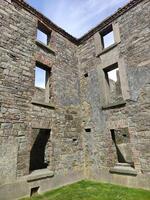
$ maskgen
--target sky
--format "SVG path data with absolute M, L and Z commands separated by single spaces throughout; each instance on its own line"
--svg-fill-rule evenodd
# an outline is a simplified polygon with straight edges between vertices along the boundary
M 109 16 L 114 13 L 118 9 L 123 6 L 131 0 L 27 0 L 25 1 L 38 10 L 56 24 L 72 35 L 77 38 L 79 38 L 89 31 L 91 29 L 98 25 L 102 21 Z M 38 87 L 45 88 L 45 72 L 38 68 L 37 69 L 36 67 L 35 72 L 36 77 L 35 84 Z M 113 37 L 112 33 L 105 38 L 104 38 L 106 45 L 105 47 L 109 46 L 113 41 Z M 47 42 L 47 38 L 41 32 L 37 32 L 37 35 L 38 39 L 46 44 Z M 112 70 L 114 71 L 109 72 L 109 78 L 115 81 L 117 81 L 116 70 Z
M 89 31 L 89 30 L 97 25 L 103 20 L 115 12 L 116 10 L 124 5 L 130 1 L 131 0 L 27 0 L 25 1 L 38 10 L 56 24 L 75 37 L 78 38 L 82 36 Z
M 46 71 L 38 67 L 35 67 L 35 86 L 40 88 L 45 89 L 46 83 Z

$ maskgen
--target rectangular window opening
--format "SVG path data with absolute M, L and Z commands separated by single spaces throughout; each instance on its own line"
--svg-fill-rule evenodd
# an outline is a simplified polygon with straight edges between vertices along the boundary
M 37 29 L 37 40 L 45 44 L 46 45 L 48 45 L 48 35 L 41 31 L 42 30 Z
M 48 103 L 49 103 L 50 100 L 52 96 L 51 95 L 51 68 L 39 62 L 36 62 L 35 69 L 35 77 L 34 81 L 35 91 L 33 99 L 39 102 Z
M 128 128 L 120 128 L 116 129 L 112 129 L 110 130 L 111 134 L 111 137 L 113 142 L 113 146 L 115 149 L 117 158 L 117 162 L 120 163 L 128 163 L 133 165 L 132 155 L 131 144 L 129 138 L 129 132 Z
M 104 72 L 106 81 L 106 85 L 108 85 L 108 92 L 107 90 L 108 94 L 110 103 L 115 103 L 117 99 L 118 100 L 122 100 L 122 96 L 121 85 L 119 72 L 118 63 L 116 63 L 104 69 Z
M 115 43 L 114 34 L 113 28 L 112 25 L 110 26 L 100 33 L 101 34 L 102 44 L 104 49 L 107 48 Z
M 47 71 L 39 66 L 36 66 L 35 69 L 35 87 L 38 87 L 44 89 L 46 88 L 46 81 Z
M 50 140 L 50 134 L 51 130 L 49 129 L 33 129 L 32 140 L 33 145 L 32 145 L 30 153 L 30 172 L 34 171 L 35 170 L 47 168 L 48 164 L 49 166 L 50 156 L 50 149 L 49 149 L 51 145 Z
M 42 89 L 46 89 L 47 83 L 50 77 L 51 73 L 51 69 L 48 67 L 38 62 L 36 62 L 35 71 L 35 87 L 42 88 Z
M 46 28 L 43 24 L 39 22 L 38 24 L 37 33 L 37 40 L 41 42 L 45 45 L 49 45 L 51 33 L 51 31 Z

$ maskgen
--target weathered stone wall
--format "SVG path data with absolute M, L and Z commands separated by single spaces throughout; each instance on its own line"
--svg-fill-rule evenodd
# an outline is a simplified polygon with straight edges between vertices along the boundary
M 129 134 L 129 140 L 134 166 L 138 173 L 147 173 L 150 167 L 150 156 L 149 152 L 150 132 L 149 113 L 150 103 L 150 51 L 149 47 L 150 33 L 149 19 L 150 11 L 150 1 L 144 0 L 135 7 L 126 12 L 113 22 L 113 25 L 119 24 L 121 43 L 119 40 L 119 32 L 117 32 L 117 43 L 110 49 L 98 55 L 97 50 L 100 41 L 95 41 L 95 34 L 78 46 L 58 32 L 52 29 L 50 44 L 48 48 L 40 44 L 36 40 L 36 33 L 39 20 L 43 21 L 13 1 L 2 0 L 0 3 L 0 30 L 1 34 L 0 43 L 0 147 L 0 185 L 20 180 L 29 174 L 30 154 L 35 137 L 34 133 L 34 129 L 50 129 L 50 160 L 48 168 L 54 172 L 54 179 L 46 181 L 42 180 L 42 192 L 49 188 L 48 183 L 51 188 L 79 179 L 84 173 L 84 177 L 91 177 L 92 170 L 99 173 L 100 169 L 109 171 L 110 167 L 114 166 L 117 161 L 117 158 L 111 135 L 111 129 L 115 130 L 128 128 Z M 124 101 L 114 106 L 108 104 L 108 98 L 106 82 L 103 69 L 117 62 L 118 62 L 119 67 L 122 96 Z M 37 91 L 34 85 L 35 79 L 35 68 L 36 62 L 41 63 L 46 66 L 50 71 L 50 76 L 48 90 Z M 20 194 L 16 192 L 19 198 L 23 194 L 29 194 L 29 186 L 25 178 Z M 5 188 L 1 186 L 3 193 L 5 196 Z M 77 175 L 67 178 L 73 173 Z M 47 27 L 50 31 L 52 27 Z M 14 186 L 6 185 L 10 188 Z
M 1 100 L 1 143 L 0 148 L 1 156 L 0 163 L 1 184 L 12 180 L 16 178 L 16 174 L 21 173 L 17 171 L 17 166 L 27 171 L 27 169 L 24 169 L 26 165 L 23 160 L 26 160 L 27 150 L 27 136 L 29 132 L 29 118 L 28 114 L 30 109 L 30 105 L 31 99 L 33 92 L 33 85 L 32 81 L 33 77 L 33 55 L 35 51 L 34 38 L 36 27 L 36 20 L 27 12 L 21 8 L 16 5 L 12 5 L 7 2 L 3 0 L 0 4 L 1 14 L 1 40 L 0 38 L 1 65 L 0 67 L 2 71 L 0 88 L 1 88 L 0 98 Z M 22 161 L 20 161 L 21 157 L 24 157 Z
M 50 47 L 54 49 L 55 53 L 48 51 L 44 48 L 40 47 L 36 42 L 36 32 L 38 21 L 36 17 L 14 3 L 9 3 L 4 0 L 0 3 L 1 23 L 1 40 L 0 38 L 1 57 L 0 76 L 1 74 L 0 95 L 1 108 L 0 117 L 1 130 L 0 139 L 0 155 L 0 180 L 2 180 L 1 184 L 9 182 L 19 177 L 29 174 L 30 153 L 32 146 L 32 139 L 34 132 L 31 128 L 51 129 L 51 134 L 50 138 L 53 146 L 53 151 L 49 168 L 58 173 L 65 173 L 68 171 L 77 171 L 82 170 L 83 163 L 82 148 L 82 139 L 80 133 L 80 126 L 79 91 L 77 58 L 76 57 L 76 46 L 62 36 L 53 30 L 51 36 Z M 36 90 L 34 86 L 34 70 L 36 61 L 46 65 L 51 69 L 51 77 L 49 91 L 50 95 L 50 104 L 53 103 L 56 108 L 50 108 L 49 106 L 33 104 L 32 100 L 38 100 L 35 95 Z M 40 103 L 45 103 L 41 101 Z
M 84 139 L 85 157 L 87 173 L 89 173 L 89 167 L 98 168 L 108 168 L 114 165 L 116 161 L 112 146 L 112 141 L 110 131 L 110 129 L 129 128 L 130 139 L 132 150 L 132 154 L 136 171 L 143 172 L 149 171 L 150 165 L 149 149 L 150 135 L 149 111 L 150 101 L 149 97 L 150 67 L 150 62 L 149 58 L 150 54 L 149 48 L 150 30 L 149 21 L 150 5 L 149 1 L 144 1 L 123 15 L 112 23 L 119 23 L 121 42 L 119 43 L 113 48 L 97 57 L 96 52 L 98 43 L 95 44 L 95 40 L 94 36 L 83 43 L 78 50 L 80 73 L 79 72 L 80 79 L 81 91 L 82 121 Z M 126 103 L 125 107 L 110 108 L 102 109 L 104 105 L 104 98 L 106 90 L 104 82 L 103 68 L 117 62 L 120 64 L 121 83 L 124 99 Z M 91 127 L 91 133 L 84 131 L 86 127 Z M 83 75 L 88 72 L 88 77 Z
M 150 58 L 149 60 L 150 54 L 149 40 L 150 38 L 150 25 L 148 19 L 150 15 L 150 1 L 144 1 L 129 12 L 124 15 L 119 19 L 120 25 L 120 30 L 122 33 L 122 42 L 120 45 L 120 55 L 124 55 L 127 65 L 127 73 L 129 85 L 130 93 L 130 102 L 128 108 L 129 113 L 127 118 L 130 118 L 130 125 L 134 130 L 131 137 L 132 142 L 136 151 L 138 155 L 136 160 L 140 163 L 142 171 L 146 169 L 146 170 L 150 170 L 150 152 L 148 151 L 149 147 L 150 137 L 150 121 L 148 120 L 150 116 L 149 108 L 150 104 L 150 98 L 149 94 L 150 88 Z

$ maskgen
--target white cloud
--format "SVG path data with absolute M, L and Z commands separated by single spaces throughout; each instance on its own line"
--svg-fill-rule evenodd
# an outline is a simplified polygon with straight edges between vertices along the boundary
M 113 1 L 108 0 L 102 1 L 104 0 L 88 0 L 76 5 L 72 5 L 71 9 L 70 7 L 71 12 L 69 12 L 69 8 L 67 13 L 66 11 L 66 14 L 69 18 L 69 20 L 64 22 L 62 22 L 63 19 L 61 18 L 59 22 L 58 22 L 61 27 L 61 23 L 64 24 L 63 27 L 72 34 L 76 36 L 77 37 L 79 37 L 89 30 L 89 29 L 93 27 L 98 23 L 99 23 L 105 18 L 111 14 L 115 11 L 114 8 L 116 9 L 120 6 L 120 2 L 117 0 L 111 0 Z M 126 0 L 122 0 L 122 1 L 121 5 L 126 2 L 128 1 Z

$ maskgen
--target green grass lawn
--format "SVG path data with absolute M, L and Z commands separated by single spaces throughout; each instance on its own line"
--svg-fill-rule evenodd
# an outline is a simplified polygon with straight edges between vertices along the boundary
M 133 189 L 125 187 L 114 185 L 96 182 L 90 181 L 84 180 L 86 181 L 81 181 L 77 183 L 76 183 L 53 190 L 42 195 L 36 196 L 31 198 L 30 200 L 150 200 L 150 191 L 139 189 Z M 29 200 L 29 198 L 26 198 L 22 200 Z

